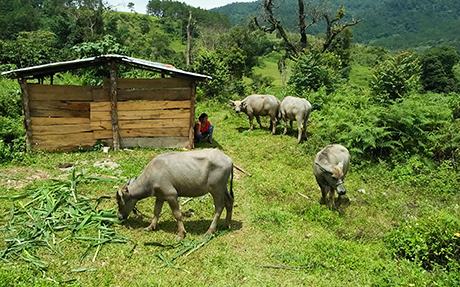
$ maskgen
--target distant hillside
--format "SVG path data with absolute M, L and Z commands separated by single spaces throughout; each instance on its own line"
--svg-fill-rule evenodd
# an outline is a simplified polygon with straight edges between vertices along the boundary
M 407 49 L 421 50 L 443 44 L 454 46 L 460 53 L 460 6 L 457 0 L 379 0 L 330 0 L 336 10 L 343 3 L 346 10 L 346 17 L 362 18 L 365 20 L 353 28 L 355 37 L 353 41 L 364 44 L 382 46 L 392 50 Z M 228 15 L 233 25 L 242 25 L 255 15 L 260 15 L 260 1 L 249 3 L 234 3 L 211 10 Z M 282 4 L 276 12 L 285 27 L 295 32 L 296 27 L 298 0 L 284 0 L 276 2 Z M 309 34 L 325 33 L 323 27 L 319 25 L 308 29 Z

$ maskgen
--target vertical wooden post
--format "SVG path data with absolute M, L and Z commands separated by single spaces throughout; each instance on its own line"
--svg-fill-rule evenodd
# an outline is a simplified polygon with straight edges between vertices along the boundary
M 20 85 L 21 89 L 22 101 L 22 109 L 24 117 L 24 127 L 26 131 L 26 135 L 25 139 L 26 143 L 26 147 L 30 150 L 32 147 L 32 139 L 31 122 L 31 118 L 29 102 L 29 91 L 26 78 L 18 77 L 18 81 Z
M 111 121 L 113 133 L 113 140 L 112 149 L 115 151 L 120 148 L 119 137 L 118 112 L 117 114 L 117 95 L 118 97 L 117 88 L 117 81 L 116 62 L 109 62 L 110 82 L 110 92 L 111 114 Z
M 194 149 L 194 136 L 195 128 L 194 130 L 195 124 L 195 113 L 196 93 L 196 83 L 193 81 L 191 81 L 191 100 L 190 98 L 191 106 L 190 126 L 189 137 L 189 144 L 188 149 Z

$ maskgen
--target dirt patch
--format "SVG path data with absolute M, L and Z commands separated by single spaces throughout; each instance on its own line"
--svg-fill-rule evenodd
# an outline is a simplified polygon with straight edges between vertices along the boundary
M 50 175 L 44 170 L 35 169 L 24 167 L 19 168 L 15 168 L 7 169 L 0 170 L 0 185 L 4 186 L 8 188 L 21 189 L 27 185 L 34 181 L 40 181 L 46 179 L 51 179 Z
M 115 169 L 119 167 L 119 164 L 113 161 L 107 159 L 105 160 L 98 161 L 93 164 L 94 167 L 98 167 L 102 169 L 103 170 L 108 170 Z

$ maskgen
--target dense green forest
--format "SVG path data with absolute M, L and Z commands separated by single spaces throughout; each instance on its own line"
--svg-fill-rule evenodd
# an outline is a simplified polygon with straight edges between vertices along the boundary
M 345 6 L 347 18 L 365 19 L 362 23 L 354 28 L 355 36 L 354 41 L 361 44 L 381 46 L 391 50 L 408 49 L 416 49 L 422 51 L 440 45 L 448 45 L 453 46 L 460 52 L 460 8 L 457 2 L 453 0 L 430 1 L 426 0 L 384 0 L 380 1 L 364 0 L 350 0 L 344 1 L 330 0 L 327 5 L 331 9 L 336 8 L 342 4 Z M 261 15 L 261 1 L 246 3 L 234 3 L 211 10 L 227 15 L 230 19 L 233 25 L 242 25 L 248 22 L 252 17 Z M 298 30 L 297 20 L 298 0 L 285 0 L 283 1 L 275 1 L 277 8 L 275 13 L 286 27 L 293 32 Z M 309 28 L 308 33 L 313 35 L 324 33 L 324 29 L 320 23 Z M 316 3 L 322 3 L 327 1 L 309 1 Z
M 197 112 L 210 112 L 210 118 L 216 125 L 216 142 L 234 158 L 255 169 L 257 176 L 250 179 L 236 178 L 241 196 L 251 202 L 251 207 L 237 213 L 238 220 L 255 227 L 245 230 L 249 249 L 260 244 L 272 248 L 268 257 L 284 264 L 309 265 L 308 260 L 315 263 L 307 277 L 312 286 L 328 286 L 324 274 L 346 274 L 350 287 L 359 275 L 359 285 L 384 286 L 454 285 L 460 281 L 460 222 L 457 205 L 460 194 L 460 103 L 459 8 L 451 1 L 346 1 L 343 8 L 335 1 L 330 2 L 316 24 L 308 28 L 305 35 L 297 31 L 296 1 L 288 0 L 277 3 L 275 16 L 285 20 L 270 33 L 270 22 L 247 22 L 250 11 L 261 13 L 259 3 L 239 3 L 208 11 L 191 7 L 177 1 L 149 0 L 148 15 L 110 11 L 101 0 L 0 0 L 0 72 L 47 63 L 108 54 L 120 54 L 173 65 L 178 68 L 212 76 L 212 81 L 198 84 L 197 93 Z M 248 123 L 227 108 L 229 100 L 239 100 L 252 93 L 273 94 L 281 100 L 288 95 L 306 98 L 313 108 L 307 127 L 308 141 L 297 145 L 294 137 L 278 135 L 269 138 L 264 129 L 243 133 Z M 27 150 L 25 146 L 20 90 L 16 80 L 6 77 L 0 78 L 0 168 L 31 166 L 53 170 L 62 156 Z M 349 176 L 355 198 L 348 210 L 332 211 L 311 199 L 318 194 L 317 187 L 307 174 L 286 180 L 301 170 L 310 175 L 311 161 L 321 148 L 332 143 L 340 143 L 350 149 L 352 171 Z M 99 70 L 87 69 L 55 75 L 55 84 L 100 84 L 107 75 Z M 62 155 L 65 161 L 83 156 L 89 160 L 101 157 L 96 144 L 93 152 L 80 151 Z M 270 243 L 272 233 L 286 243 L 296 237 L 296 245 L 286 252 Z M 120 70 L 120 77 L 140 78 L 157 76 L 147 72 L 127 68 Z M 304 233 L 305 223 L 333 241 L 324 248 L 324 239 Z M 265 285 L 284 285 L 285 277 L 270 273 Z M 132 160 L 120 153 L 115 157 L 136 172 L 141 172 Z M 308 191 L 306 202 L 291 204 L 303 187 Z M 304 278 L 297 269 L 291 285 L 300 285 Z M 20 268 L 12 275 L 6 271 L 0 272 L 0 277 L 21 276 Z M 109 183 L 104 186 L 91 186 L 100 197 Z M 110 285 L 115 284 L 110 274 L 100 272 Z M 152 258 L 140 258 L 143 266 L 151 266 Z M 234 274 L 246 272 L 236 265 L 228 273 Z M 281 229 L 293 225 L 295 237 Z M 41 273 L 32 268 L 26 272 L 32 278 Z M 120 250 L 115 249 L 115 258 L 126 259 Z M 316 244 L 312 247 L 301 240 L 312 238 Z M 333 286 L 343 286 L 340 278 L 334 277 Z M 240 278 L 226 284 L 230 286 L 246 281 Z M 9 188 L 0 187 L 1 193 L 11 196 Z M 141 157 L 149 158 L 149 152 L 135 151 Z M 233 265 L 224 259 L 215 266 Z M 91 276 L 82 275 L 83 282 L 92 282 Z M 4 251 L 1 260 L 13 260 Z M 251 271 L 263 279 L 267 273 Z M 221 279 L 223 268 L 214 268 Z M 203 267 L 193 264 L 194 274 Z M 253 239 L 251 231 L 259 233 L 260 237 Z M 249 259 L 259 252 L 245 254 Z M 307 2 L 312 7 L 321 2 Z M 63 264 L 53 272 L 66 268 Z M 214 255 L 224 251 L 214 249 Z M 2 213 L 10 214 L 5 206 Z

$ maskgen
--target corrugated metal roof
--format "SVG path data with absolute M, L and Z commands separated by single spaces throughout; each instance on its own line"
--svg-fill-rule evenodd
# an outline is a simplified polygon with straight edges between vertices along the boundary
M 63 62 L 59 62 L 19 69 L 3 72 L 0 74 L 3 75 L 12 74 L 16 77 L 30 77 L 39 78 L 53 74 L 58 72 L 62 72 L 70 70 L 102 65 L 112 61 L 122 64 L 135 67 L 141 69 L 149 70 L 172 76 L 192 78 L 198 81 L 205 81 L 213 79 L 210 76 L 193 73 L 174 68 L 173 66 L 125 56 L 112 54 L 114 55 L 105 55 L 94 57 Z

